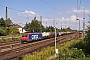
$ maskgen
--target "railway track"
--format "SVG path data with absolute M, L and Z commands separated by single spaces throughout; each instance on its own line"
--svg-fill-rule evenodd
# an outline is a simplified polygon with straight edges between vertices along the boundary
M 53 46 L 54 44 L 54 38 L 50 38 L 52 39 L 41 40 L 43 41 L 34 42 L 29 44 L 22 44 L 18 46 L 17 46 L 13 49 L 7 51 L 1 52 L 0 53 L 0 60 L 5 60 L 14 59 L 18 60 L 16 58 L 21 56 L 27 53 L 30 53 L 34 51 L 39 50 L 45 47 L 49 46 Z M 57 43 L 62 43 L 68 41 L 74 38 L 75 38 L 75 34 L 71 34 L 69 35 L 67 37 L 67 35 L 59 37 L 57 37 Z M 71 37 L 72 35 L 72 38 Z M 3 57 L 3 58 L 2 59 L 2 57 Z
M 43 46 L 43 45 L 46 45 L 49 44 L 53 39 L 51 39 L 49 40 L 48 38 L 47 41 L 45 40 L 44 41 L 40 41 L 32 44 L 25 44 L 25 45 L 17 47 L 19 48 L 13 49 L 13 50 L 6 51 L 6 52 L 0 53 L 0 57 L 7 58 L 7 55 L 9 57 L 9 56 L 17 55 L 17 53 L 21 53 L 26 51 L 29 51 L 29 50 L 31 51 L 38 48 L 37 47 L 41 46 L 42 45 Z M 11 54 L 10 52 L 12 52 Z M 48 41 L 48 42 L 47 41 Z M 43 42 L 44 42 L 44 43 Z M 43 43 L 43 44 L 42 44 Z M 9 54 L 9 55 L 8 55 Z
M 11 45 L 15 45 L 20 44 L 20 41 L 12 41 L 14 42 L 10 42 L 0 43 L 0 49 L 7 48 Z
M 20 45 L 21 45 L 20 41 L 16 41 L 12 42 L 2 43 L 0 43 L 0 52 L 3 52 L 11 49 L 10 46 L 12 45 L 14 47 Z
M 0 41 L 0 46 L 12 44 L 21 42 L 19 41 L 14 41 L 12 42 L 3 42 L 1 43 Z

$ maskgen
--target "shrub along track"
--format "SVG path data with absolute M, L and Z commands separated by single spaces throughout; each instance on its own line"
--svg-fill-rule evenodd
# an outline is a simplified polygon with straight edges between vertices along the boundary
M 23 44 L 14 49 L 3 52 L 0 53 L 0 60 L 7 60 L 11 59 L 14 60 L 14 59 L 18 60 L 19 57 L 28 53 L 33 53 L 31 52 L 37 51 L 45 47 L 49 46 L 53 46 L 55 41 L 54 42 L 54 38 L 50 38 L 52 39 L 41 40 L 43 41 L 34 42 L 29 44 Z M 76 34 L 68 34 L 70 35 L 66 35 L 59 37 L 57 37 L 57 43 L 62 43 L 70 40 L 74 38 L 75 38 Z

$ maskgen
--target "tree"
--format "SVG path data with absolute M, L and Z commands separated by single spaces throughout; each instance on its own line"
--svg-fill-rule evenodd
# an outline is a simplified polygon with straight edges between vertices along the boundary
M 0 36 L 6 35 L 5 34 L 5 27 L 0 27 Z
M 65 30 L 67 31 L 71 31 L 71 29 L 69 27 Z
M 19 32 L 19 30 L 14 26 L 10 26 L 9 29 L 9 33 L 12 34 L 18 34 Z
M 25 30 L 27 31 L 31 30 L 28 28 L 30 27 L 30 23 L 27 24 L 27 21 L 26 24 L 24 27 Z
M 47 26 L 45 30 L 47 31 L 45 32 L 54 32 L 55 28 L 54 30 L 54 27 L 50 26 L 48 28 Z
M 9 17 L 6 21 L 5 19 L 6 25 L 8 28 L 12 23 L 12 21 Z
M 84 49 L 87 54 L 90 54 L 90 25 L 88 28 L 87 34 L 84 39 L 85 44 L 85 48 Z
M 41 32 L 41 28 L 40 30 L 41 26 L 43 30 L 44 28 L 44 26 L 42 25 L 40 25 L 40 21 L 36 20 L 36 18 L 35 16 L 31 23 L 26 24 L 28 23 L 26 23 L 25 27 L 24 25 L 24 29 L 30 32 Z
M 0 18 L 0 26 L 5 27 L 5 20 L 2 18 Z

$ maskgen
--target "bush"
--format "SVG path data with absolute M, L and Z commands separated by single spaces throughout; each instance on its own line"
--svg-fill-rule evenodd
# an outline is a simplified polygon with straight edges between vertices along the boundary
M 5 34 L 5 28 L 4 27 L 0 27 L 0 36 L 4 36 Z
M 46 49 L 42 49 L 42 51 L 40 52 L 35 52 L 31 55 L 24 55 L 26 56 L 22 59 L 25 60 L 30 60 L 28 59 L 33 60 L 47 60 L 45 59 L 54 54 L 54 48 L 52 47 L 47 47 Z
M 72 49 L 71 48 L 83 49 L 84 49 L 85 45 L 84 41 L 82 39 L 80 42 L 74 43 L 68 48 Z
M 81 50 L 77 50 L 77 49 L 76 47 L 73 51 L 73 53 L 71 57 L 77 59 L 78 58 L 82 58 L 83 56 L 83 51 Z
M 70 47 L 70 46 L 74 46 L 75 44 L 77 44 L 76 46 L 78 46 L 78 44 L 77 43 L 79 43 L 79 41 L 82 41 L 82 40 L 73 40 L 69 42 L 66 42 L 66 43 L 62 44 L 61 45 L 59 44 L 57 46 L 59 53 L 57 56 L 57 57 L 52 59 L 52 60 L 89 60 L 90 57 L 86 57 L 82 49 L 78 49 L 73 47 Z M 46 60 L 48 57 L 53 56 L 55 53 L 54 47 L 49 47 L 41 50 L 41 52 L 35 52 L 33 54 L 28 54 L 23 57 L 23 60 Z M 73 44 L 74 44 L 74 45 Z

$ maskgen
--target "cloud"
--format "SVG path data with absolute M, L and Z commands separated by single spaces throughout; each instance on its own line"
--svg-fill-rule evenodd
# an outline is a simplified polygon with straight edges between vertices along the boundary
M 56 27 L 61 28 L 61 24 L 62 22 L 62 26 L 64 29 L 66 24 L 66 27 L 69 27 L 73 29 L 77 29 L 78 27 L 77 28 L 78 24 L 78 21 L 75 19 L 77 19 L 76 15 L 72 15 L 68 17 L 67 18 L 63 16 L 64 17 L 58 18 L 54 18 Z M 42 21 L 44 26 L 53 26 L 53 18 L 43 18 Z M 78 18 L 80 21 L 81 23 L 83 20 L 83 18 L 79 17 Z M 81 30 L 82 28 L 82 22 L 81 24 Z
M 76 17 L 77 16 L 73 15 L 67 18 L 64 17 L 58 18 L 53 19 L 56 20 L 54 21 L 66 22 L 64 21 L 72 22 L 76 22 Z M 41 20 L 46 21 L 53 21 L 53 20 L 52 18 L 44 18 Z M 79 19 L 81 19 L 80 17 Z
M 46 21 L 50 21 L 54 19 L 50 18 L 44 18 L 41 20 Z
M 57 19 L 59 20 L 63 22 L 63 21 L 70 22 L 75 22 L 76 21 L 76 17 L 77 16 L 73 15 L 67 18 L 63 17 L 61 19 Z
M 58 18 L 54 19 L 57 20 L 59 21 L 63 19 Z
M 76 20 L 76 16 L 74 15 L 73 14 L 70 18 L 70 20 Z
M 58 12 L 60 14 L 64 14 L 62 12 Z
M 68 11 L 68 13 L 71 13 L 71 11 Z
M 77 17 L 75 16 L 77 15 L 74 15 L 70 16 L 70 18 L 66 18 L 65 20 L 73 22 L 76 22 Z M 83 20 L 83 18 L 79 17 L 78 18 L 78 19 Z
M 23 13 L 24 14 L 33 15 L 37 14 L 35 12 L 31 11 L 26 11 L 21 13 Z
M 36 14 L 36 13 L 32 11 L 26 11 L 28 10 L 25 11 L 18 14 L 20 16 L 35 16 Z
M 65 20 L 64 16 L 63 18 L 62 16 L 61 20 Z
M 66 18 L 67 21 L 71 19 L 67 18 Z
M 73 8 L 70 12 L 69 10 L 68 13 L 84 13 L 84 10 L 82 9 L 78 10 L 74 8 L 74 10 Z M 90 10 L 85 9 L 85 13 L 90 13 Z M 84 8 L 83 6 L 82 8 Z

